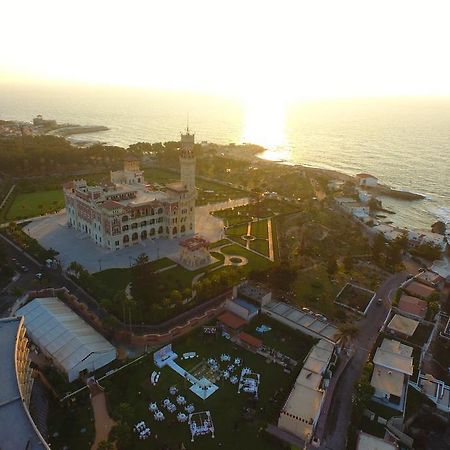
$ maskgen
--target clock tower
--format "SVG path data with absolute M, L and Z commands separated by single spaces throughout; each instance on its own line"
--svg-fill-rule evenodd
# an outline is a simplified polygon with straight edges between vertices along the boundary
M 194 153 L 194 134 L 189 133 L 189 127 L 187 127 L 185 134 L 181 134 L 180 164 L 180 177 L 181 181 L 186 189 L 191 193 L 195 193 L 195 179 L 196 161 Z

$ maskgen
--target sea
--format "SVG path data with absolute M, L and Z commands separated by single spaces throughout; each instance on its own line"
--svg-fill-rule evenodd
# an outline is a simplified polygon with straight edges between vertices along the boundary
M 70 137 L 75 142 L 97 141 L 126 147 L 135 142 L 157 142 L 179 139 L 179 133 L 188 123 L 191 130 L 195 131 L 197 142 L 204 141 L 222 144 L 250 142 L 264 146 L 267 150 L 260 157 L 290 164 L 299 164 L 340 171 L 352 175 L 363 171 L 379 177 L 380 182 L 394 188 L 423 194 L 426 199 L 409 202 L 382 197 L 384 207 L 396 212 L 385 219 L 400 227 L 429 230 L 432 223 L 439 219 L 450 224 L 450 97 L 436 98 L 389 98 L 346 100 L 341 99 L 316 101 L 308 100 L 279 103 L 263 96 L 247 101 L 199 93 L 161 92 L 135 88 L 119 88 L 113 87 L 10 84 L 0 83 L 0 119 L 31 121 L 37 114 L 64 123 L 107 126 L 111 130 Z

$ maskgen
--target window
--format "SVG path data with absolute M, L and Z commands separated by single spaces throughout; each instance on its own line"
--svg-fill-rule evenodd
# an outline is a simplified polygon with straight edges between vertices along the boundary
M 137 223 L 133 223 L 131 226 L 132 229 L 136 229 L 138 226 L 138 224 Z
M 129 227 L 128 225 L 125 225 L 122 227 L 122 231 L 128 231 Z
M 129 236 L 127 235 L 126 234 L 123 238 L 123 242 L 126 243 L 130 242 L 129 241 Z
M 115 241 L 115 245 L 118 246 L 120 245 L 120 241 Z
M 122 217 L 122 221 L 125 222 L 129 220 L 128 216 L 126 215 L 125 215 Z
M 134 241 L 138 240 L 138 233 L 133 233 L 132 236 L 132 241 Z

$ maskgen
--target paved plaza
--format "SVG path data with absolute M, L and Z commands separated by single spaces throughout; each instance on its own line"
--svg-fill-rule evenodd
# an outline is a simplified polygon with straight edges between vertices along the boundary
M 167 239 L 163 238 L 144 241 L 124 249 L 113 251 L 97 246 L 88 236 L 67 227 L 67 218 L 65 212 L 61 211 L 57 214 L 36 219 L 24 227 L 24 231 L 37 240 L 46 249 L 52 248 L 59 252 L 58 258 L 65 269 L 73 261 L 77 261 L 91 273 L 111 268 L 122 268 L 131 266 L 137 256 L 143 253 L 147 254 L 150 260 L 154 260 L 164 257 L 176 258 L 179 252 L 179 239 Z M 220 218 L 210 215 L 211 211 L 237 206 L 248 203 L 248 199 L 239 199 L 217 204 L 196 207 L 196 232 L 212 242 L 216 242 L 224 237 L 223 222 Z

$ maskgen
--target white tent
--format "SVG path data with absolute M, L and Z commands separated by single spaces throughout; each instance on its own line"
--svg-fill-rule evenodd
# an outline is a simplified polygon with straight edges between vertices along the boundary
M 56 365 L 67 374 L 69 381 L 77 379 L 82 370 L 94 371 L 116 359 L 116 348 L 60 300 L 54 297 L 52 298 L 39 298 L 33 300 L 18 310 L 17 315 L 23 315 L 28 334 L 33 342 L 47 355 L 52 358 Z

